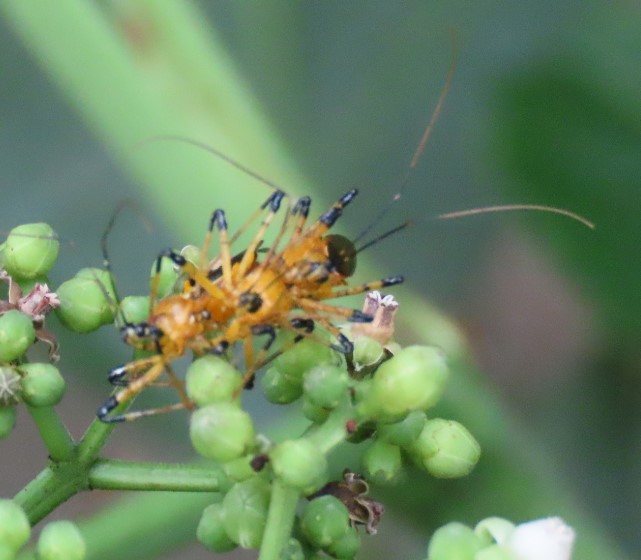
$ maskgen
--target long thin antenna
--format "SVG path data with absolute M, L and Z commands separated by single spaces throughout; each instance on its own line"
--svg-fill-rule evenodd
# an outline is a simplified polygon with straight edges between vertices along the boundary
M 431 114 L 430 119 L 401 182 L 397 192 L 393 195 L 392 199 L 377 215 L 370 223 L 354 240 L 355 243 L 364 237 L 381 219 L 389 210 L 391 206 L 401 198 L 413 171 L 416 167 L 441 112 L 445 101 L 448 95 L 456 68 L 458 44 L 455 32 L 453 30 L 451 36 L 452 48 L 452 53 L 449 67 L 444 84 L 439 95 L 438 101 Z
M 132 199 L 124 199 L 119 202 L 112 213 L 107 225 L 101 237 L 101 248 L 103 259 L 103 266 L 109 275 L 114 295 L 116 301 L 112 302 L 115 308 L 115 313 L 120 315 L 121 320 L 123 324 L 128 324 L 126 317 L 120 306 L 121 299 L 118 293 L 116 283 L 111 264 L 108 247 L 108 239 L 118 217 L 124 208 L 129 208 L 139 215 L 147 231 L 151 231 L 151 226 L 139 209 L 138 205 Z M 111 296 L 101 283 L 97 281 L 108 301 L 111 300 Z
M 436 217 L 439 219 L 452 219 L 488 213 L 499 212 L 522 211 L 537 211 L 562 215 L 577 221 L 592 230 L 596 227 L 594 223 L 579 215 L 570 211 L 560 208 L 541 205 L 519 204 L 513 204 L 511 205 L 501 205 L 470 209 L 441 214 Z
M 203 142 L 178 135 L 158 135 L 151 138 L 144 140 L 137 145 L 140 146 L 156 141 L 166 140 L 173 141 L 177 141 L 189 144 L 204 150 L 216 156 L 245 174 L 264 184 L 275 190 L 280 190 L 287 193 L 281 186 L 263 176 L 219 150 Z
M 412 224 L 412 220 L 404 222 L 404 223 L 389 230 L 365 243 L 365 244 L 355 250 L 355 255 L 374 245 L 392 235 L 404 229 Z

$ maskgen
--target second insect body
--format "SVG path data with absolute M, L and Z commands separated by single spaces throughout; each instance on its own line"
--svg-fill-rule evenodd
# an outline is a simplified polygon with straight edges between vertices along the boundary
M 125 341 L 136 348 L 151 350 L 156 354 L 113 369 L 109 374 L 110 383 L 124 387 L 108 399 L 98 411 L 98 417 L 104 422 L 117 422 L 182 408 L 194 408 L 186 393 L 183 383 L 172 370 L 171 362 L 190 350 L 197 356 L 209 353 L 221 355 L 232 345 L 242 341 L 245 358 L 244 386 L 251 385 L 256 371 L 285 349 L 270 350 L 279 330 L 295 332 L 291 345 L 310 336 L 317 324 L 330 333 L 336 341 L 330 345 L 341 353 L 351 354 L 352 344 L 340 331 L 335 321 L 370 322 L 372 317 L 358 310 L 331 305 L 324 300 L 355 294 L 403 282 L 402 277 L 396 276 L 352 287 L 347 287 L 347 278 L 355 271 L 356 251 L 348 239 L 338 235 L 325 235 L 357 193 L 354 189 L 344 195 L 312 224 L 306 225 L 311 200 L 307 197 L 299 199 L 287 213 L 270 248 L 262 248 L 265 235 L 281 205 L 285 193 L 276 190 L 242 228 L 230 239 L 224 212 L 218 209 L 213 213 L 197 265 L 172 250 L 163 251 L 158 258 L 151 293 L 149 318 L 143 323 L 124 322 L 121 331 Z M 170 384 L 177 389 L 181 402 L 160 408 L 113 414 L 118 406 L 130 400 L 148 386 L 156 383 L 163 373 L 167 374 Z M 167 257 L 180 269 L 187 279 L 181 292 L 156 300 L 162 257 Z M 265 214 L 252 240 L 243 252 L 232 257 L 231 244 L 238 236 L 261 212 Z M 218 237 L 219 256 L 211 262 L 207 256 L 215 229 Z M 258 351 L 254 352 L 254 339 L 260 335 L 265 341 Z

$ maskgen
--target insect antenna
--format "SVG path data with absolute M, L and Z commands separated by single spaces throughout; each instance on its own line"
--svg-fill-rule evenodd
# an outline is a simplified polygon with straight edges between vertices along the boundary
M 211 146 L 207 143 L 178 135 L 166 134 L 154 136 L 139 143 L 138 146 L 142 146 L 157 141 L 176 141 L 192 145 L 208 152 L 214 155 L 240 171 L 269 187 L 275 190 L 279 190 L 287 194 L 285 190 L 276 183 L 261 175 L 220 150 Z
M 426 146 L 433 129 L 440 115 L 445 101 L 448 95 L 456 68 L 457 60 L 457 43 L 456 36 L 453 32 L 452 37 L 452 51 L 450 63 L 444 84 L 440 92 L 436 105 L 433 110 L 427 125 L 416 149 L 400 183 L 398 190 L 393 196 L 389 203 L 381 209 L 374 219 L 354 238 L 353 242 L 356 243 L 369 233 L 376 223 L 378 223 L 390 209 L 402 196 Z M 384 239 L 388 234 L 383 234 Z M 403 229 L 403 226 L 397 229 Z
M 112 307 L 116 316 L 118 316 L 123 325 L 129 324 L 120 304 L 122 300 L 119 295 L 111 264 L 108 247 L 108 239 L 120 214 L 124 208 L 128 208 L 132 210 L 139 216 L 148 232 L 151 231 L 151 227 L 138 206 L 132 199 L 124 199 L 119 202 L 114 210 L 102 235 L 100 244 L 103 258 L 103 268 L 108 272 L 113 293 L 113 297 L 101 282 L 97 280 L 98 284 L 106 299 Z
M 595 224 L 582 216 L 573 212 L 561 208 L 542 205 L 524 204 L 513 204 L 509 205 L 503 205 L 483 207 L 451 212 L 438 215 L 436 218 L 446 220 L 488 213 L 499 212 L 524 211 L 535 211 L 558 214 L 567 217 L 580 223 L 590 229 L 595 230 Z
M 380 242 L 396 233 L 405 229 L 414 223 L 411 219 L 405 222 L 370 240 L 360 247 L 356 248 L 354 254 L 358 254 L 368 248 Z

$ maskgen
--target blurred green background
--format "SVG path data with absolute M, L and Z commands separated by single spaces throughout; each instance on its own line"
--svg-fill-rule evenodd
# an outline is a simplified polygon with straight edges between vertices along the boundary
M 268 195 L 268 189 L 193 146 L 168 142 L 140 143 L 158 134 L 178 134 L 212 144 L 295 194 L 313 193 L 317 212 L 354 185 L 362 191 L 339 227 L 353 236 L 371 222 L 396 191 L 439 95 L 452 54 L 451 29 L 457 37 L 458 63 L 452 87 L 428 147 L 401 200 L 384 214 L 377 233 L 412 218 L 414 227 L 370 249 L 358 280 L 402 272 L 409 281 L 395 292 L 402 305 L 417 295 L 443 308 L 465 334 L 474 357 L 465 359 L 444 413 L 463 420 L 486 450 L 478 472 L 465 481 L 422 481 L 424 491 L 393 489 L 379 539 L 370 539 L 381 556 L 420 557 L 433 528 L 452 519 L 473 523 L 486 515 L 502 515 L 518 521 L 562 512 L 579 530 L 579 558 L 638 558 L 641 449 L 641 297 L 641 230 L 638 218 L 641 207 L 641 8 L 634 2 L 352 2 L 97 2 L 0 0 L 0 156 L 2 160 L 0 222 L 3 231 L 27 221 L 48 221 L 66 241 L 51 280 L 54 287 L 82 266 L 100 266 L 99 239 L 114 208 L 124 198 L 134 198 L 154 228 L 150 235 L 135 213 L 121 215 L 110 242 L 119 288 L 122 294 L 145 293 L 148 270 L 159 249 L 200 242 L 212 209 L 228 208 L 231 223 L 238 224 Z M 74 379 L 61 411 L 79 435 L 108 391 L 103 374 L 128 356 L 114 329 L 86 336 L 81 349 L 72 336 L 63 338 L 62 371 Z M 183 417 L 178 415 L 117 429 L 108 452 L 122 458 L 175 459 L 190 456 Z M 17 432 L 2 444 L 3 468 L 0 495 L 12 495 L 44 465 L 44 450 L 23 441 L 36 437 L 27 416 L 21 416 Z M 434 220 L 440 212 L 515 202 L 553 205 L 581 213 L 598 225 L 594 232 L 557 216 L 538 214 L 495 214 L 452 221 Z M 169 548 L 158 534 L 147 542 L 141 528 L 132 525 L 127 557 L 141 558 Z M 59 514 L 78 517 L 113 498 L 93 493 L 73 499 Z M 190 538 L 198 506 L 182 526 L 173 520 L 174 535 Z M 420 328 L 406 326 L 398 336 L 405 344 L 419 341 Z M 252 394 L 258 416 L 266 422 L 275 412 Z M 412 326 L 422 322 L 423 307 L 405 307 Z M 204 557 L 201 549 L 191 544 L 193 558 Z M 446 345 L 446 334 L 432 337 Z

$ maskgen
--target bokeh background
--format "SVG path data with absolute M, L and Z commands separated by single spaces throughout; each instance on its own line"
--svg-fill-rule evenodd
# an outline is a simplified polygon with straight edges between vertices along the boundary
M 364 557 L 420 557 L 434 528 L 452 519 L 473 523 L 488 515 L 501 515 L 517 521 L 560 513 L 580 531 L 577 558 L 635 558 L 640 547 L 641 387 L 641 230 L 638 217 L 641 209 L 641 9 L 636 2 L 350 2 L 88 2 L 0 0 L 0 226 L 4 231 L 22 222 L 49 221 L 64 239 L 60 261 L 50 279 L 54 287 L 83 266 L 101 266 L 99 239 L 118 201 L 134 198 L 141 212 L 121 215 L 109 242 L 120 293 L 145 293 L 149 267 L 161 248 L 200 242 L 211 210 L 223 206 L 237 225 L 268 195 L 268 189 L 197 148 L 175 142 L 144 142 L 155 135 L 177 134 L 212 144 L 295 194 L 312 193 L 318 211 L 354 185 L 362 192 L 340 224 L 341 231 L 356 235 L 386 208 L 373 230 L 380 233 L 410 218 L 413 227 L 369 249 L 357 277 L 363 280 L 401 272 L 409 282 L 394 292 L 407 309 L 398 337 L 404 344 L 430 340 L 451 350 L 460 366 L 442 414 L 462 420 L 480 439 L 486 453 L 478 470 L 465 481 L 432 481 L 410 473 L 398 488 L 375 488 L 390 511 Z M 166 506 L 174 512 L 142 527 L 136 524 L 136 506 L 144 511 L 155 497 L 134 497 L 126 503 L 133 520 L 117 507 L 87 521 L 87 534 L 124 534 L 117 558 L 203 558 L 206 552 L 190 542 L 205 496 Z M 64 333 L 61 367 L 70 384 L 61 412 L 79 436 L 108 392 L 104 372 L 129 358 L 114 329 L 105 328 L 80 340 Z M 125 425 L 114 434 L 107 453 L 122 458 L 173 460 L 190 458 L 185 415 Z M 28 416 L 22 415 L 13 437 L 1 443 L 0 495 L 12 495 L 37 473 L 46 460 Z M 513 202 L 553 205 L 580 213 L 598 224 L 594 232 L 559 216 L 539 214 L 493 214 L 451 221 L 434 219 L 441 212 Z M 449 96 L 423 157 L 397 205 L 386 206 L 396 192 L 444 82 L 455 49 L 458 62 Z M 76 497 L 56 515 L 82 518 L 116 498 L 96 492 Z M 277 412 L 252 394 L 252 403 L 261 422 L 278 422 Z

